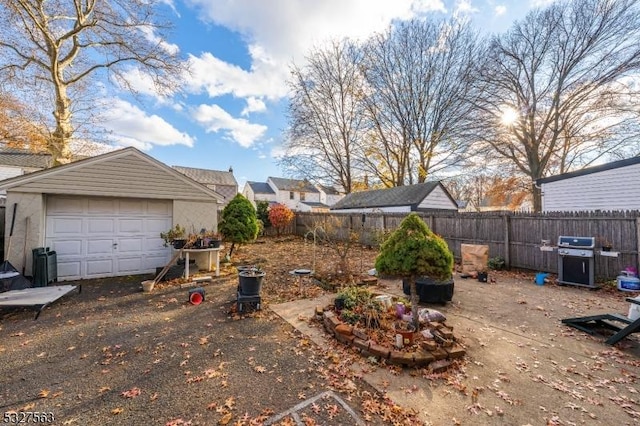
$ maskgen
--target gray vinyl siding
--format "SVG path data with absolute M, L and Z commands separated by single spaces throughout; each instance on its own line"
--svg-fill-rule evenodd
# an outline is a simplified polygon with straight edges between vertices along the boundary
M 443 190 L 441 186 L 436 186 L 422 201 L 418 206 L 418 209 L 446 209 L 457 210 L 457 206 L 447 195 Z
M 39 192 L 53 194 L 92 195 L 124 197 L 195 200 L 209 197 L 186 179 L 181 179 L 178 172 L 172 173 L 157 166 L 134 154 L 124 156 L 90 164 L 84 164 L 80 167 L 64 170 L 58 173 L 52 173 L 43 178 L 33 180 L 17 186 L 11 189 L 12 191 L 31 192 Z
M 640 164 L 630 165 L 630 166 L 617 168 L 555 181 L 541 184 L 542 192 L 543 211 L 582 211 L 605 210 L 629 210 L 640 209 Z

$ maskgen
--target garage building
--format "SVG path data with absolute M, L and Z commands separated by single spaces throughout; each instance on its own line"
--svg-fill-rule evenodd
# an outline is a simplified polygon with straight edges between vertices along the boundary
M 164 246 L 160 234 L 176 224 L 184 226 L 188 232 L 197 232 L 202 228 L 217 229 L 217 209 L 223 199 L 221 195 L 138 150 L 132 147 L 10 179 L 0 182 L 0 188 L 7 191 L 4 247 L 7 259 L 19 270 L 25 267 L 25 275 L 31 275 L 32 249 L 39 247 L 48 247 L 57 253 L 57 275 L 59 281 L 152 273 L 170 260 L 172 248 Z

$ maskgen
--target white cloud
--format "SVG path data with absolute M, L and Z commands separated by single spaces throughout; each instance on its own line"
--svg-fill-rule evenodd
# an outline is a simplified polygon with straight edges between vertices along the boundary
M 141 26 L 137 28 L 143 33 L 143 34 L 146 39 L 153 44 L 158 44 L 166 52 L 170 54 L 177 54 L 180 50 L 177 44 L 168 43 L 156 34 L 153 27 L 149 26 Z
M 394 19 L 408 19 L 414 16 L 430 12 L 447 12 L 442 0 L 398 0 L 392 1 L 351 0 L 346 2 L 342 0 L 273 0 L 265 1 L 243 0 L 191 0 L 187 2 L 198 9 L 203 20 L 226 27 L 241 34 L 246 40 L 252 61 L 249 71 L 220 60 L 208 52 L 190 59 L 195 72 L 187 83 L 192 91 L 206 90 L 210 96 L 232 94 L 237 97 L 263 97 L 269 100 L 279 99 L 287 94 L 286 82 L 288 67 L 292 61 L 300 62 L 311 47 L 332 38 L 364 38 L 375 32 L 385 30 Z
M 150 96 L 163 103 L 165 100 L 158 92 L 155 87 L 155 85 L 150 75 L 139 68 L 135 67 L 132 67 L 122 73 L 123 77 L 130 86 L 138 93 Z M 120 87 L 124 89 L 123 85 L 119 84 Z
M 455 9 L 453 15 L 459 17 L 462 15 L 468 15 L 478 13 L 479 9 L 473 6 L 469 0 L 459 0 L 456 4 Z
M 497 5 L 494 9 L 496 15 L 499 16 L 506 14 L 507 10 L 506 6 L 502 5 Z
M 110 108 L 101 116 L 104 118 L 103 127 L 111 132 L 110 138 L 119 145 L 126 146 L 134 146 L 143 150 L 149 150 L 155 145 L 164 146 L 181 144 L 192 147 L 194 143 L 194 139 L 186 133 L 181 132 L 157 115 L 149 115 L 134 105 L 120 99 L 113 99 L 106 103 Z
M 287 89 L 285 81 L 287 76 L 287 66 L 276 66 L 269 63 L 268 59 L 262 59 L 254 60 L 251 70 L 247 71 L 236 65 L 225 62 L 207 52 L 198 57 L 193 56 L 189 58 L 191 73 L 185 83 L 187 92 L 198 93 L 204 90 L 211 97 L 215 97 L 230 94 L 240 98 L 251 97 L 265 97 L 273 100 L 278 99 L 286 95 Z
M 175 4 L 173 0 L 160 0 L 160 3 L 168 6 L 176 16 L 180 17 L 180 15 L 177 10 L 175 6 Z
M 197 122 L 205 127 L 206 133 L 223 131 L 229 137 L 243 147 L 250 147 L 266 132 L 267 128 L 266 126 L 251 123 L 245 119 L 234 118 L 227 112 L 217 105 L 200 105 L 195 110 L 193 116 Z
M 550 5 L 556 1 L 558 0 L 530 0 L 530 6 L 533 8 L 544 8 Z
M 280 145 L 275 145 L 277 146 L 273 146 L 270 152 L 270 154 L 271 158 L 278 159 L 284 156 L 286 153 L 285 149 Z
M 242 110 L 241 115 L 246 116 L 253 112 L 261 112 L 266 110 L 266 106 L 264 102 L 260 99 L 253 97 L 249 97 L 246 99 L 247 103 L 246 107 Z
M 446 10 L 442 0 L 397 0 L 392 2 L 385 0 L 374 1 L 368 0 L 322 0 L 300 0 L 296 1 L 284 0 L 256 1 L 252 0 L 191 0 L 191 4 L 200 8 L 204 14 L 203 19 L 238 31 L 246 37 L 249 44 L 261 46 L 271 55 L 280 60 L 298 59 L 314 43 L 333 37 L 363 37 L 387 27 L 393 19 L 407 19 L 420 13 Z

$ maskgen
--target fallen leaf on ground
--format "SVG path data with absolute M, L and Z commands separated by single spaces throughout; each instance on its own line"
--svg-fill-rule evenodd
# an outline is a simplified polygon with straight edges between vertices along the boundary
M 233 416 L 232 413 L 227 413 L 220 419 L 218 423 L 221 425 L 227 425 L 231 420 Z
M 134 398 L 140 395 L 141 394 L 141 390 L 139 388 L 135 387 L 131 389 L 126 391 L 122 391 L 121 395 L 126 398 Z

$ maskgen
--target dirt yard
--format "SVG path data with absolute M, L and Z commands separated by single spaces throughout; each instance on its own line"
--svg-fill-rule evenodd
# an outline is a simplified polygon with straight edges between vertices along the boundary
M 180 281 L 164 283 L 151 293 L 141 293 L 140 283 L 144 276 L 83 282 L 83 293 L 70 295 L 45 310 L 36 322 L 30 310 L 0 311 L 0 407 L 3 413 L 30 412 L 52 412 L 57 424 L 99 425 L 118 424 L 231 424 L 238 425 L 261 424 L 299 405 L 298 417 L 306 424 L 355 424 L 356 420 L 340 402 L 345 402 L 365 424 L 499 425 L 631 425 L 640 423 L 640 346 L 638 334 L 610 348 L 602 339 L 562 326 L 560 318 L 610 312 L 627 313 L 628 305 L 623 298 L 637 295 L 608 289 L 593 291 L 583 288 L 533 284 L 533 273 L 503 272 L 490 274 L 490 284 L 457 277 L 453 301 L 440 309 L 468 351 L 465 360 L 446 373 L 434 374 L 427 369 L 399 369 L 362 356 L 329 338 L 313 319 L 313 307 L 332 299 L 332 288 L 304 282 L 304 295 L 299 295 L 297 278 L 288 272 L 300 268 L 315 269 L 327 281 L 336 275 L 337 256 L 327 247 L 316 247 L 300 239 L 269 239 L 241 248 L 232 260 L 234 264 L 259 264 L 267 273 L 262 293 L 263 310 L 245 316 L 234 311 L 236 281 L 234 265 L 224 267 L 222 276 L 206 286 L 205 303 L 194 307 L 187 302 L 187 289 L 180 288 Z M 350 255 L 350 268 L 356 277 L 373 266 L 376 250 L 360 249 Z M 398 281 L 380 280 L 374 291 L 400 294 Z M 293 424 L 294 415 L 284 415 L 275 424 Z

